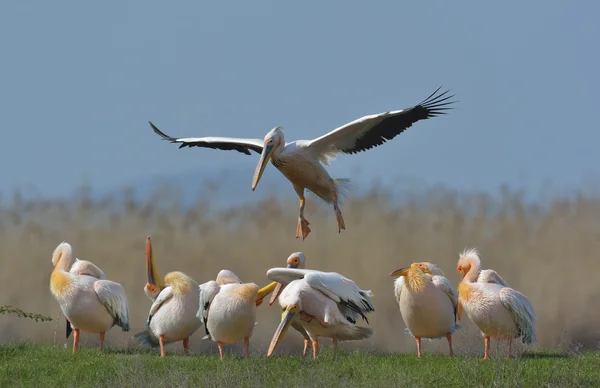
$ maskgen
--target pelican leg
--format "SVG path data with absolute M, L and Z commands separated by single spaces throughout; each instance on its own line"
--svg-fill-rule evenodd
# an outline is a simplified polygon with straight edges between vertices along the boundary
M 419 337 L 414 338 L 416 339 L 417 348 L 418 358 L 421 358 L 422 353 L 421 352 L 421 338 Z
M 103 351 L 103 344 L 104 342 L 105 334 L 106 333 L 102 332 L 100 334 L 99 332 L 100 342 L 100 351 Z
M 190 354 L 189 349 L 189 337 L 188 337 L 184 339 L 183 342 L 184 353 L 187 355 L 189 355 Z
M 346 229 L 344 220 L 343 219 L 342 214 L 339 208 L 338 203 L 338 198 L 337 194 L 335 190 L 333 190 L 332 193 L 334 209 L 336 217 L 338 224 L 338 233 L 342 233 L 341 232 L 342 229 Z
M 508 341 L 508 350 L 506 360 L 507 358 L 507 360 L 511 358 L 512 342 L 512 338 L 509 338 Z
M 74 340 L 73 345 L 73 354 L 75 354 L 77 352 L 78 348 L 80 332 L 79 329 L 75 328 L 74 330 L 73 328 L 73 336 Z
M 159 338 L 159 342 L 161 357 L 165 357 L 165 340 L 164 335 L 160 335 Z
M 310 339 L 306 337 L 304 339 L 304 347 L 302 357 L 304 358 L 306 355 L 308 348 L 310 344 Z
M 488 336 L 484 337 L 484 360 L 489 360 L 489 352 L 490 342 L 490 338 L 491 337 Z
M 244 355 L 245 359 L 248 359 L 249 349 L 249 337 L 245 337 L 244 340 L 244 346 L 245 350 Z
M 313 339 L 312 341 L 313 353 L 313 359 L 316 360 L 318 356 L 318 341 L 317 339 Z
M 300 212 L 297 227 L 297 231 L 296 238 L 300 238 L 305 239 L 311 231 L 309 227 L 309 223 L 304 217 L 305 200 L 304 193 L 304 189 L 298 189 L 299 193 Z
M 452 357 L 454 356 L 452 345 L 452 337 L 451 333 L 447 333 L 446 335 L 447 341 L 448 339 L 449 349 L 449 356 Z
M 332 339 L 333 345 L 333 358 L 335 361 L 336 357 L 337 349 L 338 342 L 336 338 L 334 338 Z
M 223 361 L 223 346 L 224 346 L 222 342 L 220 341 L 217 342 L 217 343 L 219 351 L 221 361 L 222 359 Z

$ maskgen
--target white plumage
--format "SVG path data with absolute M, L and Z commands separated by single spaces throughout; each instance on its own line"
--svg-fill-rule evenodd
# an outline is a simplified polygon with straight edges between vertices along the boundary
M 252 190 L 255 189 L 269 161 L 291 182 L 300 200 L 300 213 L 295 237 L 305 239 L 310 232 L 309 223 L 304 217 L 305 198 L 304 193 L 306 188 L 325 202 L 333 205 L 338 224 L 338 232 L 346 228 L 339 206 L 339 201 L 345 194 L 349 184 L 349 179 L 333 179 L 324 168 L 338 153 L 355 154 L 379 146 L 394 138 L 418 121 L 445 114 L 452 102 L 447 100 L 454 96 L 445 96 L 449 91 L 436 95 L 440 88 L 420 103 L 410 108 L 365 116 L 343 125 L 324 135 L 312 140 L 299 140 L 287 143 L 280 125 L 267 133 L 263 140 L 220 137 L 202 137 L 176 138 L 166 135 L 150 122 L 154 132 L 172 143 L 180 143 L 180 147 L 199 147 L 226 150 L 234 150 L 251 156 L 251 151 L 261 154 L 252 182 Z
M 474 248 L 462 252 L 459 256 L 457 271 L 464 276 L 458 288 L 459 295 L 458 318 L 461 319 L 461 312 L 464 307 L 470 319 L 479 329 L 484 337 L 484 359 L 489 359 L 489 349 L 491 337 L 500 340 L 508 340 L 508 353 L 507 358 L 511 357 L 512 340 L 520 337 L 525 344 L 536 342 L 535 329 L 536 318 L 533 307 L 528 299 L 521 293 L 507 286 L 503 279 L 498 274 L 488 277 L 501 283 L 480 282 L 481 263 L 478 253 Z
M 202 321 L 196 316 L 199 300 L 199 284 L 184 272 L 174 271 L 165 275 L 164 284 L 161 280 L 155 267 L 150 237 L 146 238 L 146 268 L 148 280 L 144 288 L 146 295 L 153 301 L 146 322 L 146 327 L 143 331 L 136 333 L 134 337 L 144 345 L 153 348 L 159 348 L 161 357 L 165 357 L 165 346 L 173 342 L 182 341 L 185 354 L 189 354 L 189 338 L 202 326 Z
M 421 339 L 439 339 L 444 337 L 448 340 L 450 356 L 453 356 L 452 341 L 452 334 L 460 328 L 456 323 L 457 299 L 457 292 L 447 278 L 439 273 L 444 273 L 431 263 L 414 263 L 408 268 L 404 268 L 394 271 L 389 275 L 398 277 L 394 284 L 394 292 L 399 305 L 402 318 L 407 327 L 407 332 L 416 338 L 418 358 L 421 358 Z M 437 275 L 432 275 L 433 271 Z
M 79 275 L 70 272 L 74 262 L 71 244 L 63 242 L 55 248 L 52 258 L 53 270 L 50 283 L 50 291 L 59 304 L 63 314 L 73 329 L 74 334 L 73 353 L 78 349 L 80 331 L 100 334 L 100 349 L 103 350 L 104 333 L 115 325 L 120 326 L 123 331 L 129 331 L 129 312 L 127 300 L 124 289 L 119 283 L 86 275 Z
M 323 272 L 314 270 L 287 268 L 272 268 L 266 272 L 269 279 L 284 284 L 283 290 L 279 296 L 279 303 L 284 311 L 281 322 L 274 335 L 266 357 L 270 357 L 290 325 L 295 319 L 303 326 L 312 341 L 313 351 L 313 359 L 318 357 L 318 337 L 328 337 L 333 339 L 335 358 L 338 340 L 357 340 L 367 338 L 372 335 L 372 329 L 356 326 L 356 320 L 359 315 L 368 323 L 367 314 L 375 310 L 370 299 L 372 295 L 371 291 L 361 289 L 351 280 L 336 272 Z

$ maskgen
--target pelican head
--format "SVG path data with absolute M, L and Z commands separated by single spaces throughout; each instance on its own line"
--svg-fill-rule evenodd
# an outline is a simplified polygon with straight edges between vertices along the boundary
M 241 284 L 242 282 L 233 271 L 225 269 L 224 269 L 220 271 L 219 272 L 216 278 L 216 282 L 221 286 L 227 284 Z
M 284 135 L 281 130 L 282 126 L 277 126 L 267 133 L 264 139 L 264 145 L 262 153 L 254 174 L 252 184 L 252 191 L 254 191 L 264 171 L 274 152 L 280 150 L 283 146 L 285 144 L 284 139 Z
M 424 273 L 432 275 L 439 274 L 443 276 L 445 276 L 442 270 L 436 265 L 432 263 L 428 262 L 418 262 L 420 263 L 415 263 L 411 264 L 411 267 L 420 269 Z
M 64 240 L 54 249 L 53 254 L 51 260 L 53 267 L 56 267 L 57 265 L 63 257 L 70 262 L 66 265 L 69 267 L 72 263 L 72 246 Z M 70 268 L 65 269 L 67 270 Z
M 306 261 L 305 255 L 301 252 L 293 252 L 287 259 L 287 268 L 295 268 L 304 269 Z M 269 305 L 272 305 L 278 297 L 282 291 L 284 287 L 281 283 L 274 282 L 276 285 L 274 290 L 269 301 Z
M 159 276 L 154 263 L 151 242 L 149 235 L 146 240 L 146 259 L 147 281 L 144 290 L 147 296 L 152 299 L 156 299 L 156 298 L 165 286 L 165 285 Z
M 301 310 L 300 302 L 299 299 L 296 303 L 289 305 L 285 308 L 283 310 L 281 321 L 275 332 L 273 337 L 270 343 L 267 353 L 267 358 L 270 357 L 289 328 L 296 314 Z
M 466 274 L 470 271 L 472 266 L 479 267 L 480 265 L 480 260 L 476 249 L 465 249 L 459 256 L 459 260 L 457 264 L 457 269 L 458 273 L 462 275 L 464 279 Z

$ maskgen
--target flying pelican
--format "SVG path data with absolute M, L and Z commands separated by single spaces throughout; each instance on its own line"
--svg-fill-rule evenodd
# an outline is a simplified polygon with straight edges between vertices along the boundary
M 324 135 L 312 140 L 298 140 L 286 144 L 281 125 L 277 126 L 267 133 L 263 140 L 220 137 L 176 138 L 167 135 L 158 129 L 153 123 L 149 122 L 156 134 L 173 143 L 181 143 L 180 147 L 200 147 L 224 150 L 234 150 L 249 155 L 253 151 L 261 155 L 252 180 L 252 191 L 254 191 L 269 161 L 290 181 L 299 198 L 300 209 L 296 237 L 304 240 L 310 232 L 309 223 L 304 216 L 305 201 L 304 192 L 308 190 L 327 203 L 333 205 L 338 225 L 338 232 L 345 228 L 345 223 L 337 202 L 349 186 L 349 179 L 335 179 L 330 176 L 324 166 L 339 153 L 354 154 L 379 146 L 394 138 L 418 121 L 444 114 L 451 108 L 446 106 L 455 102 L 449 100 L 453 95 L 444 97 L 448 91 L 435 96 L 440 88 L 420 103 L 410 108 L 365 116 L 343 125 Z
M 443 272 L 431 263 L 414 263 L 408 268 L 403 268 L 393 271 L 389 275 L 397 278 L 394 285 L 395 295 L 400 307 L 400 311 L 409 333 L 416 338 L 418 358 L 421 358 L 421 338 L 440 339 L 444 337 L 448 340 L 450 357 L 454 355 L 452 347 L 452 334 L 460 328 L 456 323 L 457 293 L 449 280 L 442 275 L 433 273 Z
M 146 329 L 133 336 L 143 344 L 153 348 L 160 347 L 161 358 L 165 356 L 165 345 L 174 342 L 183 341 L 184 352 L 189 355 L 189 338 L 202 325 L 202 321 L 196 317 L 199 301 L 199 285 L 188 275 L 179 271 L 174 271 L 165 275 L 164 283 L 160 282 L 154 263 L 150 237 L 146 238 L 146 263 L 148 282 L 143 289 L 153 302 L 146 323 Z
M 76 275 L 84 275 L 93 277 L 97 279 L 104 280 L 108 280 L 105 274 L 98 266 L 91 262 L 86 260 L 81 260 L 75 257 L 75 261 L 71 267 L 69 272 Z M 66 338 L 68 339 L 73 330 L 69 321 L 65 316 L 66 326 Z
M 345 340 L 358 340 L 370 337 L 373 332 L 370 328 L 361 327 L 356 325 L 356 320 L 359 315 L 368 323 L 366 314 L 375 310 L 371 302 L 372 292 L 369 290 L 362 290 L 351 280 L 335 272 L 324 272 L 313 270 L 290 268 L 270 268 L 265 275 L 270 279 L 283 284 L 282 290 L 279 296 L 279 303 L 283 311 L 281 322 L 275 332 L 267 352 L 267 358 L 270 357 L 293 321 L 297 319 L 306 331 L 312 342 L 313 354 L 313 360 L 318 357 L 318 337 L 332 337 L 334 358 L 336 357 L 337 342 Z
M 62 312 L 73 328 L 74 341 L 73 346 L 73 353 L 77 353 L 80 330 L 87 332 L 100 334 L 100 350 L 103 350 L 104 334 L 116 324 L 124 331 L 129 331 L 129 311 L 125 291 L 120 284 L 109 280 L 97 279 L 91 276 L 76 275 L 69 272 L 73 264 L 72 246 L 68 242 L 63 242 L 54 249 L 51 261 L 54 267 L 50 281 L 50 291 L 59 304 Z
M 477 281 L 481 264 L 478 253 L 476 249 L 467 249 L 460 254 L 457 266 L 457 271 L 464 276 L 458 287 L 458 319 L 460 320 L 463 306 L 470 319 L 479 329 L 484 337 L 484 361 L 489 359 L 490 337 L 500 340 L 504 339 L 508 340 L 508 350 L 507 359 L 511 357 L 512 339 L 521 337 L 522 342 L 528 344 L 536 341 L 535 330 L 535 315 L 532 305 L 525 295 L 509 287 L 496 283 L 483 283 Z
M 261 289 L 254 283 L 243 283 L 232 271 L 222 270 L 218 275 L 216 280 L 208 281 L 200 286 L 200 301 L 197 307 L 197 316 L 204 323 L 206 334 L 204 338 L 217 342 L 221 361 L 223 358 L 224 344 L 232 344 L 244 339 L 244 356 L 248 359 L 249 345 L 249 339 L 252 335 L 255 324 L 256 308 L 260 301 L 275 288 L 275 281 Z
M 305 255 L 301 252 L 295 252 L 290 255 L 287 260 L 287 268 L 295 268 L 304 269 L 306 261 Z M 295 320 L 292 320 L 291 326 L 303 336 L 304 340 L 304 345 L 302 357 L 305 357 L 307 352 L 310 345 L 310 338 L 308 334 L 302 325 Z M 270 307 L 274 303 L 281 291 L 282 284 L 278 282 L 271 296 L 269 303 Z

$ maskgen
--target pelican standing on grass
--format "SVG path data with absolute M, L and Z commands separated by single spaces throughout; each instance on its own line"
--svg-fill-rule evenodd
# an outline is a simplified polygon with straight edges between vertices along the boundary
M 333 356 L 335 360 L 338 341 L 366 339 L 372 335 L 373 329 L 362 327 L 356 325 L 356 321 L 359 315 L 368 323 L 366 314 L 375 310 L 371 302 L 372 293 L 370 290 L 362 290 L 351 280 L 335 272 L 324 272 L 313 270 L 289 268 L 270 268 L 266 275 L 270 279 L 283 284 L 281 294 L 274 296 L 279 298 L 279 303 L 283 311 L 281 322 L 275 332 L 268 349 L 267 358 L 271 356 L 291 324 L 295 319 L 303 326 L 312 342 L 313 354 L 313 359 L 317 359 L 319 350 L 318 337 L 331 337 L 333 344 Z
M 50 286 L 50 291 L 61 307 L 61 311 L 72 327 L 74 336 L 73 353 L 77 352 L 79 343 L 80 331 L 100 334 L 100 350 L 103 350 L 105 332 L 115 325 L 121 327 L 123 331 L 129 331 L 129 309 L 124 289 L 120 284 L 109 280 L 99 279 L 92 276 L 77 275 L 69 272 L 73 264 L 73 256 L 71 244 L 62 241 L 54 250 L 51 261 L 54 269 L 51 275 Z
M 155 348 L 159 346 L 161 357 L 165 357 L 165 345 L 174 342 L 183 341 L 184 352 L 189 355 L 189 338 L 202 325 L 202 321 L 195 316 L 199 302 L 199 284 L 184 272 L 174 271 L 165 275 L 164 283 L 162 283 L 155 268 L 150 237 L 146 238 L 146 262 L 148 282 L 143 289 L 149 298 L 153 300 L 146 324 L 146 329 L 134 335 L 142 344 Z
M 458 287 L 459 300 L 458 309 L 458 319 L 460 320 L 463 307 L 465 309 L 470 319 L 479 329 L 484 337 L 484 361 L 489 359 L 490 338 L 495 338 L 499 340 L 508 340 L 508 350 L 507 359 L 511 357 L 512 340 L 521 337 L 523 343 L 528 344 L 536 341 L 535 330 L 535 314 L 532 305 L 525 295 L 507 286 L 492 282 L 479 282 L 477 278 L 480 274 L 481 264 L 477 249 L 467 249 L 460 254 L 457 266 L 457 271 L 464 276 Z
M 414 263 L 408 268 L 403 268 L 393 271 L 388 275 L 399 278 L 394 283 L 395 296 L 399 304 L 401 315 L 408 329 L 408 333 L 415 337 L 418 357 L 421 358 L 421 338 L 436 339 L 446 338 L 449 345 L 449 355 L 453 357 L 452 334 L 460 328 L 456 323 L 457 299 L 457 293 L 448 279 L 443 276 L 443 272 L 432 263 Z
M 249 340 L 252 335 L 255 324 L 256 314 L 256 307 L 261 303 L 263 298 L 275 288 L 275 281 L 261 289 L 254 283 L 243 283 L 231 270 L 221 270 L 216 281 L 212 280 L 201 285 L 200 290 L 199 304 L 196 305 L 197 316 L 204 323 L 206 335 L 204 338 L 217 342 L 221 361 L 223 358 L 224 344 L 232 344 L 244 339 L 244 357 L 248 359 L 249 347 Z
M 305 268 L 306 260 L 305 255 L 301 252 L 295 252 L 290 255 L 286 261 L 287 265 L 287 268 L 294 268 L 303 269 Z M 308 334 L 302 325 L 295 320 L 292 320 L 291 326 L 303 336 L 304 340 L 304 346 L 303 350 L 302 357 L 305 357 L 311 342 Z M 269 303 L 270 307 L 274 303 L 280 293 L 283 286 L 281 283 L 277 283 L 277 285 L 273 291 L 270 298 Z
M 444 97 L 449 91 L 436 95 L 439 88 L 422 102 L 410 108 L 365 116 L 344 125 L 322 136 L 312 140 L 299 140 L 286 143 L 281 126 L 277 126 L 267 133 L 263 140 L 220 137 L 176 138 L 166 135 L 150 122 L 154 132 L 172 143 L 181 143 L 180 147 L 200 147 L 224 150 L 234 150 L 249 155 L 253 151 L 261 155 L 252 180 L 252 191 L 254 191 L 269 161 L 290 181 L 299 198 L 300 209 L 296 237 L 304 240 L 310 232 L 309 223 L 304 217 L 305 199 L 305 188 L 327 203 L 333 205 L 338 225 L 338 232 L 346 228 L 339 206 L 339 200 L 344 196 L 349 184 L 349 179 L 333 179 L 324 167 L 339 153 L 354 154 L 379 146 L 394 138 L 418 121 L 445 114 L 454 101 L 446 101 L 454 95 Z

